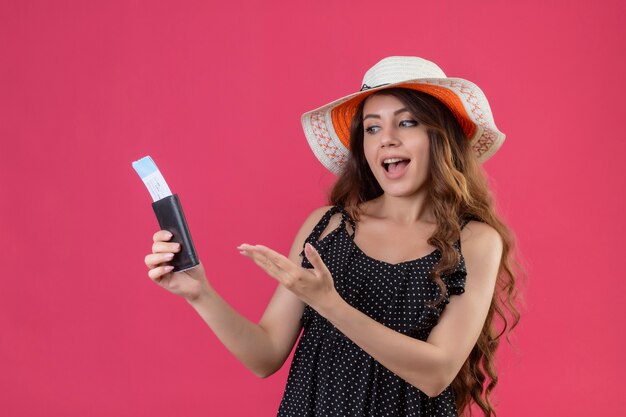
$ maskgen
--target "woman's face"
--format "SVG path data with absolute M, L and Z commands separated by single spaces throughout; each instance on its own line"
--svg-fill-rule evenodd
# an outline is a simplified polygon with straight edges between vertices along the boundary
M 372 95 L 366 99 L 363 111 L 363 126 L 364 130 L 363 147 L 366 159 L 372 172 L 385 194 L 393 196 L 409 196 L 424 188 L 429 178 L 429 140 L 426 127 L 418 123 L 416 118 L 409 112 L 403 102 L 391 95 Z

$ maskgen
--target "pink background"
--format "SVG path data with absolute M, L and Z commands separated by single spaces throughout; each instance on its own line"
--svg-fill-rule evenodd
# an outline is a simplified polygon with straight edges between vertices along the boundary
M 471 79 L 487 93 L 499 128 L 508 135 L 502 149 L 485 165 L 502 214 L 516 232 L 530 274 L 526 292 L 527 306 L 511 347 L 504 342 L 498 354 L 500 382 L 495 397 L 500 416 L 615 415 L 624 410 L 624 295 L 623 245 L 626 178 L 623 169 L 626 147 L 623 132 L 626 61 L 624 51 L 626 8 L 624 1 L 414 1 L 227 1 L 0 1 L 0 224 L 2 269 L 0 291 L 0 416 L 275 416 L 289 366 L 265 381 L 252 376 L 220 343 L 187 303 L 152 284 L 143 261 L 157 226 L 147 193 L 130 163 L 149 153 L 182 201 L 198 252 L 216 289 L 249 319 L 258 320 L 276 284 L 236 251 L 239 242 L 262 243 L 286 253 L 300 224 L 313 209 L 325 203 L 325 192 L 335 178 L 316 161 L 299 126 L 301 113 L 359 89 L 363 72 L 385 55 L 416 55 L 436 61 L 449 76 Z

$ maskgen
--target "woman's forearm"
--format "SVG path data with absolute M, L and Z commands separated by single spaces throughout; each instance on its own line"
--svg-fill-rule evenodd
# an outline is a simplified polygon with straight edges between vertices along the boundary
M 263 378 L 269 376 L 282 366 L 281 356 L 274 347 L 268 334 L 261 326 L 250 321 L 234 309 L 214 290 L 210 289 L 194 300 L 188 300 L 189 304 L 193 307 L 229 351 L 252 372 L 256 375 Z
M 337 295 L 334 301 L 328 304 L 324 310 L 319 312 L 347 337 L 375 359 L 382 365 L 429 396 L 433 397 L 439 395 L 444 387 L 446 365 L 444 353 L 436 346 L 400 333 L 383 325 L 351 306 Z

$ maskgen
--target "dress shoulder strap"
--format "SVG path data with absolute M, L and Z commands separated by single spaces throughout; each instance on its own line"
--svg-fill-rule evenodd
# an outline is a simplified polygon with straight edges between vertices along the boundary
M 469 214 L 465 214 L 467 215 L 462 216 L 459 222 L 460 224 L 460 229 L 462 230 L 469 222 L 473 220 L 481 222 L 484 222 L 479 217 Z M 458 267 L 462 269 L 464 269 L 465 268 L 464 264 L 464 260 L 462 255 L 461 252 L 461 241 L 460 236 L 459 238 L 455 243 L 455 245 L 461 256 L 461 259 Z
M 345 221 L 348 221 L 352 228 L 352 232 L 351 236 L 353 239 L 356 227 L 356 226 L 354 221 L 344 208 L 343 206 L 333 206 L 328 210 L 326 211 L 309 236 L 306 240 L 308 242 L 317 241 L 323 232 L 327 227 L 332 216 L 337 213 L 341 213 L 342 215 L 340 227 L 346 227 Z
M 473 220 L 481 222 L 483 220 L 478 217 L 470 214 L 465 216 L 461 219 L 460 225 L 460 229 L 463 229 L 469 222 Z

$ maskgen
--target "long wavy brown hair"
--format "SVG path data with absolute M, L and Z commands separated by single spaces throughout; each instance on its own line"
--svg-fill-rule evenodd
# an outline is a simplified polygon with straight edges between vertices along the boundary
M 487 177 L 472 150 L 468 139 L 454 115 L 443 103 L 428 94 L 406 88 L 390 88 L 374 93 L 394 96 L 402 102 L 419 123 L 427 127 L 430 146 L 429 202 L 432 206 L 437 223 L 436 230 L 428 240 L 429 244 L 438 248 L 442 258 L 432 271 L 432 279 L 440 287 L 442 296 L 433 304 L 441 303 L 446 292 L 441 276 L 454 270 L 460 261 L 460 255 L 453 245 L 460 237 L 461 220 L 471 217 L 490 225 L 498 231 L 503 241 L 503 251 L 493 298 L 483 328 L 475 346 L 452 383 L 458 416 L 472 416 L 472 402 L 479 406 L 486 417 L 496 416 L 496 411 L 490 400 L 490 396 L 498 381 L 495 365 L 495 353 L 499 345 L 501 336 L 507 332 L 506 339 L 511 343 L 509 336 L 511 331 L 519 322 L 520 314 L 516 305 L 521 299 L 521 292 L 518 288 L 519 280 L 526 275 L 516 247 L 514 234 L 496 213 L 493 198 L 488 187 Z M 359 205 L 382 195 L 383 191 L 370 169 L 364 155 L 363 100 L 353 117 L 350 134 L 350 155 L 338 179 L 330 192 L 329 204 L 344 206 L 347 211 L 357 222 L 362 211 Z M 495 322 L 500 321 L 500 332 Z

